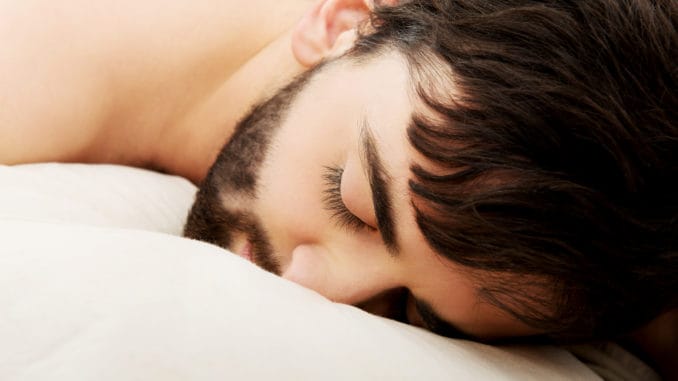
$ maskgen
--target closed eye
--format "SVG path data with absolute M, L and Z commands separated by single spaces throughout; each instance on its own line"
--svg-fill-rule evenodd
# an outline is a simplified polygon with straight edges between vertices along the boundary
M 343 168 L 336 166 L 329 166 L 324 168 L 323 178 L 325 187 L 323 191 L 323 200 L 324 208 L 331 213 L 332 219 L 341 227 L 353 232 L 370 231 L 375 231 L 376 229 L 366 223 L 349 211 L 341 196 L 341 181 L 343 173 Z

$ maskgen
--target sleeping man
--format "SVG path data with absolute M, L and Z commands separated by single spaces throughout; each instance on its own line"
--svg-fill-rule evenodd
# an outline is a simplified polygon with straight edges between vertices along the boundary
M 0 160 L 10 163 L 45 160 L 109 162 L 150 167 L 188 177 L 201 185 L 185 228 L 185 235 L 227 248 L 264 269 L 317 291 L 334 301 L 353 304 L 371 312 L 418 325 L 444 335 L 489 340 L 532 335 L 563 341 L 622 338 L 646 354 L 654 365 L 668 373 L 678 338 L 678 224 L 678 126 L 676 2 L 643 0 L 554 1 L 422 0 L 409 1 L 321 0 L 257 5 L 282 9 L 265 15 L 240 9 L 241 18 L 229 16 L 232 33 L 212 34 L 219 11 L 172 7 L 150 20 L 161 33 L 129 21 L 120 37 L 113 23 L 95 19 L 86 38 L 66 22 L 61 28 L 77 37 L 67 49 L 76 66 L 68 66 L 57 51 L 37 73 L 7 76 L 6 84 L 23 77 L 25 91 L 5 97 L 14 104 L 1 117 L 13 123 L 0 147 Z M 33 88 L 59 94 L 39 104 L 41 113 L 26 113 Z M 4 65 L 19 73 L 31 57 L 24 44 Z M 199 21 L 190 30 L 182 29 L 182 17 Z M 144 32 L 153 35 L 144 44 L 131 36 Z M 223 53 L 225 35 L 231 36 L 230 53 Z M 288 22 L 308 8 L 296 25 Z M 37 142 L 28 150 L 26 139 Z M 254 43 L 233 43 L 240 38 Z

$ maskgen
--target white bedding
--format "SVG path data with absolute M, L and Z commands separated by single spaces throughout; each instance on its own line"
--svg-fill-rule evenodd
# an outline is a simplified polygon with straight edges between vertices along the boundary
M 439 337 L 425 331 L 374 316 L 349 306 L 332 303 L 317 294 L 265 272 L 217 247 L 178 237 L 196 188 L 185 180 L 142 170 L 113 166 L 42 164 L 0 168 L 0 380 L 364 380 L 586 380 L 599 378 L 565 350 L 552 347 L 495 347 Z

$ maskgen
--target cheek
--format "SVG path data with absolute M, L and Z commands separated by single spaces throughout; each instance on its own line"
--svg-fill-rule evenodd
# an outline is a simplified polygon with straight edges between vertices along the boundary
M 340 151 L 334 141 L 321 131 L 303 130 L 303 125 L 293 124 L 282 127 L 273 141 L 272 145 L 259 175 L 258 195 L 255 210 L 269 234 L 277 251 L 289 253 L 299 243 L 317 240 L 327 222 L 328 216 L 322 203 L 324 184 L 322 175 L 325 167 L 333 164 Z
M 281 160 L 263 169 L 260 178 L 261 182 L 257 203 L 257 213 L 267 227 L 270 235 L 277 237 L 285 233 L 288 237 L 280 237 L 290 241 L 292 233 L 298 239 L 309 239 L 313 232 L 312 226 L 317 226 L 321 219 L 323 210 L 320 195 L 321 189 L 318 180 L 314 181 L 316 170 L 299 162 L 292 162 L 285 160 Z

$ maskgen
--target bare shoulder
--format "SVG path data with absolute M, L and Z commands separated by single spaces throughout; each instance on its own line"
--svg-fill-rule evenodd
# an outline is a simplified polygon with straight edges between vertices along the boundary
M 83 44 L 74 37 L 75 30 L 69 30 L 66 20 L 55 19 L 57 9 L 42 8 L 40 2 L 30 1 L 26 2 L 0 2 L 0 44 L 4 47 L 0 58 L 0 162 L 7 163 L 53 160 L 67 160 L 75 157 L 94 133 L 88 130 L 101 118 L 102 102 L 98 97 L 102 85 L 93 80 L 91 65 L 83 59 L 74 58 L 85 54 Z
M 180 122 L 196 103 L 208 97 L 218 83 L 228 77 L 253 55 L 290 25 L 309 4 L 309 0 L 230 0 L 216 2 L 209 0 L 150 0 L 141 2 L 134 0 L 73 1 L 28 0 L 0 2 L 0 137 L 0 163 L 15 163 L 41 161 L 76 161 L 117 162 L 135 155 L 123 152 L 105 152 L 122 149 L 128 145 L 110 143 L 112 139 L 136 142 L 138 151 L 143 151 L 145 142 L 155 142 L 154 135 L 165 133 L 158 128 L 172 128 L 171 123 Z M 138 156 L 133 162 L 144 162 Z

